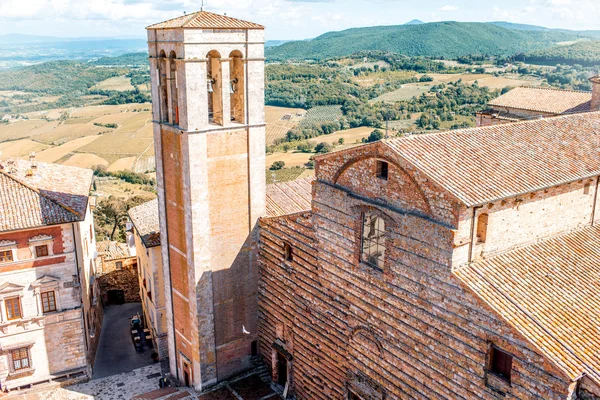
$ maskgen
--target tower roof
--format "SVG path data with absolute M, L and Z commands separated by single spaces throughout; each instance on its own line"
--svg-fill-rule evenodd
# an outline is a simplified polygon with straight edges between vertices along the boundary
M 226 16 L 205 11 L 200 11 L 185 15 L 159 23 L 148 26 L 146 29 L 176 29 L 180 28 L 197 29 L 265 29 L 262 25 Z

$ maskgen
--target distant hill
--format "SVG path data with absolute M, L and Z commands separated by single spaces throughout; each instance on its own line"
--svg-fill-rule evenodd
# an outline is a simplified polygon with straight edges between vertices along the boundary
M 424 24 L 424 22 L 420 20 L 416 19 L 414 19 L 404 24 L 405 25 L 419 25 Z
M 517 56 L 517 60 L 537 64 L 555 65 L 558 64 L 577 64 L 585 66 L 600 66 L 600 40 L 588 40 L 578 42 L 571 45 L 567 45 L 555 46 L 548 49 L 540 50 Z
M 551 32 L 559 32 L 580 35 L 591 37 L 600 37 L 600 30 L 596 30 L 578 31 L 563 29 L 554 29 L 541 26 L 522 24 L 513 23 L 502 21 L 498 21 L 494 22 L 488 23 L 490 24 L 501 27 L 506 29 L 526 31 Z
M 92 62 L 93 65 L 102 66 L 114 66 L 118 67 L 125 66 L 149 66 L 149 57 L 147 52 L 139 52 L 135 53 L 129 53 L 114 57 L 103 57 L 97 60 Z
M 321 59 L 348 55 L 359 51 L 370 50 L 382 50 L 412 56 L 426 56 L 451 58 L 473 54 L 494 55 L 501 56 L 550 48 L 557 43 L 576 40 L 582 38 L 583 34 L 551 31 L 536 31 L 509 29 L 486 23 L 435 22 L 415 25 L 384 26 L 350 29 L 338 32 L 330 32 L 308 41 L 294 41 L 267 50 L 268 59 Z
M 265 47 L 275 47 L 283 44 L 289 42 L 289 40 L 269 40 L 265 42 Z

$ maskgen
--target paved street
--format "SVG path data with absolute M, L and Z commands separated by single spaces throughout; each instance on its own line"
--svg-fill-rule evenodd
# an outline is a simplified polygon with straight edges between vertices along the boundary
M 142 313 L 142 308 L 140 303 L 130 303 L 121 305 L 111 305 L 106 307 L 99 345 L 93 369 L 93 379 L 97 379 L 113 375 L 128 372 L 149 365 L 153 363 L 151 356 L 153 350 L 146 348 L 141 352 L 137 352 L 133 345 L 130 332 L 130 317 L 137 313 Z

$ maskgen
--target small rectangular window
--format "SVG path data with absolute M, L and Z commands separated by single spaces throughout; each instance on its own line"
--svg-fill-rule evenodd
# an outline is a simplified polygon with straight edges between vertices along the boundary
M 584 194 L 588 195 L 590 192 L 590 183 L 586 183 L 584 186 Z
M 510 382 L 511 378 L 511 374 L 513 357 L 507 353 L 495 347 L 492 347 L 490 356 L 491 358 L 491 364 L 490 370 L 495 374 L 501 377 Z
M 14 298 L 9 298 L 5 300 L 6 311 L 8 320 L 13 320 L 21 318 L 22 314 L 21 311 L 20 298 L 18 297 L 12 297 Z
M 381 161 L 377 161 L 377 177 L 386 180 L 388 179 L 389 163 L 387 162 Z
M 0 251 L 0 263 L 13 261 L 13 254 L 12 250 L 7 250 L 3 251 Z
M 284 245 L 284 256 L 287 261 L 293 261 L 293 251 L 292 247 L 289 243 L 285 242 Z
M 13 370 L 16 371 L 26 369 L 30 367 L 29 352 L 28 348 L 19 348 L 11 351 L 11 355 L 13 366 Z
M 45 313 L 54 312 L 57 310 L 56 307 L 55 295 L 54 291 L 48 291 L 50 292 L 45 292 L 41 293 L 42 306 L 44 314 Z
M 123 264 L 121 261 L 117 261 L 115 264 L 117 270 L 122 270 Z
M 35 249 L 36 257 L 43 257 L 48 256 L 49 252 L 48 251 L 48 245 L 38 245 L 40 246 L 35 246 Z

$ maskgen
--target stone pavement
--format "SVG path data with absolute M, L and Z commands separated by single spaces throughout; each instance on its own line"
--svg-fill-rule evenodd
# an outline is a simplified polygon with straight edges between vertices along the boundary
M 159 363 L 140 368 L 130 372 L 111 376 L 65 387 L 59 387 L 50 385 L 21 393 L 15 392 L 2 396 L 2 400 L 134 400 L 271 400 L 275 400 L 281 398 L 270 386 L 263 381 L 257 372 L 251 372 L 213 388 L 210 392 L 198 393 L 188 388 L 174 387 L 159 389 L 158 380 L 161 376 L 161 367 Z

